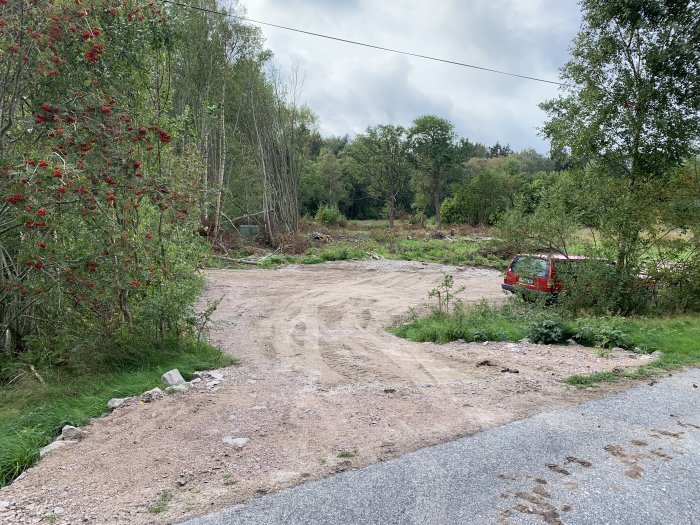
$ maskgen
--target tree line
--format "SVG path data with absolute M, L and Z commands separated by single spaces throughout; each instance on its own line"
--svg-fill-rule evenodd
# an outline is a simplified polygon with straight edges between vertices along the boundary
M 300 202 L 302 215 L 313 217 L 322 206 L 336 208 L 347 217 L 353 219 L 368 219 L 387 218 L 391 228 L 397 216 L 407 217 L 414 222 L 424 224 L 427 217 L 434 217 L 438 227 L 443 222 L 476 225 L 491 225 L 499 214 L 512 203 L 515 193 L 527 192 L 537 177 L 556 170 L 556 163 L 532 149 L 514 153 L 509 146 L 498 143 L 490 147 L 457 137 L 452 122 L 434 115 L 417 117 L 410 128 L 392 125 L 371 126 L 351 140 L 348 136 L 323 138 L 316 134 L 312 138 L 310 157 L 301 173 Z

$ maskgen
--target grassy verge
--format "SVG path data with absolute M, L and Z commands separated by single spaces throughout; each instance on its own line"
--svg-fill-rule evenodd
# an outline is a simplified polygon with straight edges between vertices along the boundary
M 554 310 L 549 310 L 515 302 L 510 302 L 498 308 L 484 303 L 465 309 L 459 309 L 450 314 L 434 312 L 424 317 L 415 316 L 406 323 L 389 329 L 397 336 L 420 342 L 430 341 L 440 343 L 461 340 L 468 342 L 489 341 L 517 341 L 527 337 L 533 342 L 565 344 L 570 339 L 587 346 L 597 347 L 603 357 L 612 347 L 621 347 L 641 353 L 661 352 L 660 357 L 633 370 L 616 373 L 604 372 L 587 375 L 574 375 L 565 379 L 568 384 L 585 386 L 626 377 L 645 377 L 684 366 L 700 364 L 700 315 L 690 315 L 645 319 L 613 317 L 594 317 L 571 319 Z
M 209 369 L 232 364 L 234 360 L 207 344 L 184 340 L 173 340 L 148 346 L 139 341 L 125 341 L 107 351 L 107 359 L 101 359 L 98 367 L 89 365 L 39 368 L 38 371 L 45 382 L 43 386 L 27 367 L 8 359 L 0 362 L 4 377 L 13 377 L 12 385 L 0 387 L 0 486 L 6 485 L 38 460 L 40 448 L 51 442 L 66 424 L 80 426 L 107 411 L 106 403 L 110 398 L 137 395 L 156 386 L 161 386 L 160 377 L 167 370 L 178 368 L 187 380 L 195 370 Z
M 463 239 L 454 240 L 436 239 L 407 239 L 383 234 L 374 235 L 367 239 L 334 241 L 325 245 L 309 247 L 303 255 L 274 254 L 262 259 L 259 266 L 263 268 L 274 268 L 288 264 L 317 264 L 330 261 L 353 260 L 369 259 L 371 252 L 391 260 L 400 260 L 435 263 L 458 266 L 478 266 L 502 270 L 508 261 L 500 254 L 492 241 L 479 241 Z

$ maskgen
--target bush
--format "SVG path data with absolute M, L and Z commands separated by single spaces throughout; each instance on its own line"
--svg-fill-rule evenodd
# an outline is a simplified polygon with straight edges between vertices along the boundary
M 609 349 L 617 347 L 629 350 L 635 349 L 635 344 L 631 337 L 623 331 L 615 327 L 608 325 L 597 325 L 585 324 L 580 326 L 572 338 L 578 343 L 585 346 L 592 346 Z
M 424 211 L 418 211 L 411 215 L 408 221 L 410 225 L 424 227 L 427 221 L 427 217 Z
M 565 323 L 559 319 L 551 318 L 547 318 L 528 323 L 526 330 L 527 336 L 533 343 L 550 344 L 557 344 L 566 342 L 573 334 L 573 330 Z
M 636 268 L 619 269 L 612 263 L 598 259 L 584 260 L 569 269 L 557 273 L 564 283 L 563 290 L 559 297 L 559 302 L 563 309 L 574 314 L 585 313 L 595 315 L 620 315 L 643 314 L 649 313 L 652 309 L 654 304 L 654 291 L 652 286 L 640 276 L 640 271 Z
M 322 205 L 318 210 L 315 216 L 315 220 L 326 226 L 338 226 L 345 227 L 347 224 L 347 219 L 336 206 Z

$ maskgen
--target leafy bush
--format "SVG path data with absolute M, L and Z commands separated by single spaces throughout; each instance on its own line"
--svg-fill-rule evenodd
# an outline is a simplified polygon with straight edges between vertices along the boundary
M 553 318 L 545 318 L 528 323 L 526 330 L 528 338 L 534 343 L 549 344 L 557 344 L 566 342 L 573 335 L 573 331 L 566 323 L 559 319 Z
M 572 337 L 578 343 L 585 346 L 592 346 L 609 349 L 617 347 L 630 350 L 635 348 L 635 343 L 629 335 L 620 329 L 613 326 L 607 325 L 584 324 L 578 328 L 576 332 Z
M 427 217 L 424 211 L 420 210 L 410 216 L 409 221 L 408 221 L 410 225 L 424 227 L 427 221 Z
M 573 314 L 610 315 L 625 315 L 649 313 L 653 309 L 654 303 L 654 289 L 651 283 L 640 277 L 640 272 L 637 268 L 619 269 L 613 264 L 603 260 L 593 259 L 582 261 L 569 269 L 560 271 L 558 275 L 564 283 L 563 290 L 559 297 L 559 302 L 563 309 Z
M 338 226 L 345 227 L 347 224 L 347 220 L 337 207 L 326 205 L 322 205 L 318 210 L 315 216 L 315 220 L 326 226 Z

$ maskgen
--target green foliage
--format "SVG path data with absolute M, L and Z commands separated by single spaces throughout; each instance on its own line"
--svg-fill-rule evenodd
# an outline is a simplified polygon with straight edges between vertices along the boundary
M 479 172 L 467 182 L 456 187 L 453 191 L 453 196 L 445 200 L 442 205 L 442 218 L 445 223 L 452 223 L 468 224 L 473 226 L 493 224 L 493 220 L 506 209 L 514 192 L 514 186 L 511 182 L 513 178 L 502 172 L 488 169 Z
M 436 223 L 439 228 L 441 223 L 440 206 L 446 184 L 446 179 L 453 171 L 459 159 L 459 149 L 456 143 L 456 136 L 453 124 L 446 120 L 433 115 L 425 115 L 415 119 L 408 133 L 412 161 L 415 167 L 414 187 L 417 194 L 416 209 L 425 209 L 426 205 L 431 205 L 435 211 Z
M 330 206 L 323 204 L 318 210 L 315 216 L 315 220 L 326 226 L 346 226 L 347 220 L 337 207 Z
M 629 350 L 635 349 L 635 343 L 630 336 L 619 327 L 622 323 L 602 323 L 586 324 L 585 321 L 577 327 L 576 332 L 572 337 L 577 343 L 586 346 L 592 346 L 600 348 L 609 349 L 617 347 Z
M 192 273 L 201 252 L 190 240 L 193 222 L 192 180 L 188 174 L 189 152 L 176 155 L 171 142 L 178 122 L 167 114 L 169 102 L 159 68 L 173 50 L 173 28 L 157 4 L 129 0 L 114 8 L 110 1 L 98 0 L 87 11 L 77 3 L 53 2 L 14 2 L 2 10 L 7 29 L 0 32 L 0 48 L 29 45 L 18 56 L 25 54 L 29 64 L 0 79 L 0 93 L 16 93 L 9 99 L 0 96 L 1 116 L 15 121 L 0 138 L 0 193 L 5 198 L 0 213 L 0 333 L 9 335 L 7 350 L 17 354 L 57 343 L 61 350 L 87 345 L 85 337 L 109 335 L 134 322 L 134 311 L 141 299 L 154 298 L 164 290 L 174 291 L 177 279 Z M 52 38 L 51 46 L 37 45 L 35 39 L 19 38 L 30 30 L 42 39 L 63 28 L 62 38 Z M 1 58 L 9 67 L 15 59 L 5 54 Z M 161 323 L 172 323 L 173 313 Z
M 612 312 L 643 312 L 650 301 L 636 278 L 645 261 L 657 252 L 664 258 L 666 241 L 676 228 L 696 230 L 697 221 L 697 170 L 687 169 L 698 152 L 700 129 L 700 76 L 694 66 L 700 59 L 697 37 L 700 27 L 700 6 L 695 2 L 677 3 L 615 0 L 608 2 L 583 0 L 583 25 L 572 47 L 572 58 L 561 70 L 565 86 L 560 96 L 541 105 L 550 117 L 544 128 L 544 135 L 552 140 L 552 150 L 558 152 L 569 151 L 575 177 L 569 179 L 569 202 L 548 217 L 542 208 L 550 201 L 541 199 L 531 219 L 519 210 L 507 218 L 504 230 L 512 230 L 515 236 L 523 232 L 517 225 L 535 222 L 529 231 L 548 231 L 545 246 L 562 247 L 562 238 L 552 227 L 574 222 L 595 232 L 599 249 L 616 264 L 616 277 L 603 283 L 613 287 L 594 294 L 595 300 Z M 663 294 L 663 300 L 653 305 L 671 311 L 694 306 L 689 296 L 675 302 L 670 294 Z M 673 273 L 680 277 L 682 271 L 658 276 L 669 279 L 668 286 L 659 280 L 658 287 L 661 292 L 673 289 Z M 697 244 L 693 237 L 683 239 L 684 252 L 697 255 Z M 554 202 L 566 203 L 565 195 L 558 195 Z
M 355 139 L 345 150 L 346 166 L 366 187 L 370 194 L 379 199 L 384 203 L 390 227 L 394 227 L 397 199 L 408 182 L 410 172 L 408 161 L 408 145 L 404 128 L 390 125 L 383 125 L 372 127 L 368 127 L 365 133 L 357 135 Z
M 528 323 L 526 330 L 527 337 L 534 343 L 549 344 L 565 344 L 568 339 L 573 335 L 572 331 L 568 325 L 560 319 L 552 317 L 547 319 L 546 317 Z
M 607 261 L 593 258 L 589 260 L 579 262 L 568 271 L 562 271 L 560 277 L 565 282 L 563 290 L 558 299 L 561 306 L 573 314 L 584 313 L 599 315 L 617 315 L 642 314 L 654 311 L 654 283 L 641 276 L 639 270 L 632 268 L 620 268 Z
M 391 332 L 398 336 L 415 341 L 445 343 L 457 340 L 469 342 L 519 340 L 525 337 L 525 324 L 530 315 L 529 311 L 516 302 L 501 308 L 492 306 L 485 302 L 466 307 L 459 307 L 450 315 L 435 310 L 424 318 L 415 318 L 397 327 L 391 328 Z
M 619 180 L 637 181 L 641 178 L 665 177 L 669 170 L 684 162 L 695 150 L 700 129 L 700 77 L 694 65 L 700 61 L 700 48 L 697 44 L 697 35 L 700 30 L 700 6 L 695 2 L 682 3 L 615 0 L 604 2 L 597 0 L 583 0 L 581 4 L 583 15 L 582 27 L 572 46 L 572 59 L 563 67 L 561 76 L 566 85 L 562 96 L 541 105 L 551 118 L 544 128 L 545 135 L 552 138 L 555 149 L 571 148 L 573 158 L 579 162 L 595 160 L 601 172 L 611 174 Z
M 428 292 L 428 297 L 431 298 L 437 297 L 438 303 L 437 312 L 440 313 L 450 314 L 450 302 L 453 302 L 455 295 L 464 291 L 465 287 L 463 286 L 457 289 L 453 290 L 454 284 L 454 277 L 450 274 L 445 273 L 442 282 L 435 288 Z
M 575 385 L 590 385 L 603 381 L 616 380 L 622 377 L 645 377 L 684 366 L 700 364 L 700 317 L 693 315 L 674 317 L 642 318 L 608 317 L 588 317 L 574 319 L 555 309 L 542 310 L 541 306 L 525 304 L 519 301 L 510 301 L 500 306 L 492 306 L 484 302 L 455 310 L 453 314 L 449 315 L 435 311 L 423 317 L 414 315 L 406 322 L 388 330 L 396 335 L 414 341 L 444 343 L 459 340 L 470 342 L 507 340 L 518 341 L 527 335 L 553 342 L 562 342 L 572 337 L 581 344 L 606 349 L 621 347 L 641 353 L 661 351 L 661 356 L 632 370 L 572 376 L 566 382 Z
M 572 202 L 577 194 L 572 192 L 572 186 L 575 182 L 575 175 L 567 173 L 561 173 L 551 184 L 538 188 L 537 195 L 529 200 L 523 199 L 516 200 L 513 206 L 504 213 L 497 224 L 499 236 L 505 243 L 519 247 L 522 252 L 536 252 L 544 250 L 557 253 L 568 254 L 574 235 L 580 228 L 580 223 L 575 213 L 575 203 Z M 528 207 L 533 201 L 537 203 L 533 210 Z
M 350 187 L 350 182 L 337 155 L 325 147 L 320 150 L 318 159 L 309 161 L 301 176 L 300 187 L 300 200 L 302 213 L 315 214 L 321 206 L 327 206 L 331 208 L 337 208 L 348 204 Z

